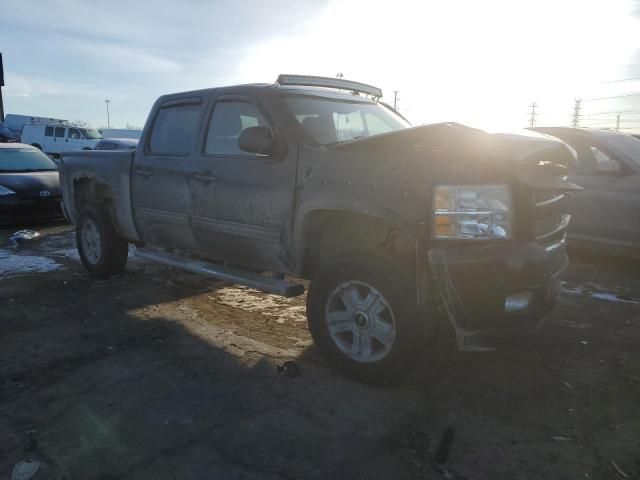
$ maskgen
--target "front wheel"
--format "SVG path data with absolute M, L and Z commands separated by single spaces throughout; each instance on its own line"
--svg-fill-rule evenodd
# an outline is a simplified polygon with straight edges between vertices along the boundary
M 382 385 L 398 381 L 410 372 L 418 356 L 419 349 L 424 339 L 424 327 L 416 303 L 413 276 L 399 269 L 394 262 L 383 258 L 355 254 L 338 258 L 328 263 L 313 279 L 307 296 L 307 312 L 310 331 L 316 345 L 332 367 L 348 376 L 364 383 Z
M 115 230 L 108 214 L 104 209 L 95 207 L 86 207 L 81 214 L 76 229 L 76 238 L 78 251 L 83 265 L 93 277 L 102 279 L 119 274 L 123 271 L 126 264 L 128 252 L 128 242 L 120 237 Z

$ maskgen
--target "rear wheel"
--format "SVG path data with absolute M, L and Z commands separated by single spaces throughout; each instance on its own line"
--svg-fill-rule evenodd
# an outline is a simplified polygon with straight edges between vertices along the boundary
M 128 252 L 128 242 L 120 237 L 115 230 L 108 214 L 104 209 L 96 207 L 87 207 L 81 213 L 76 230 L 77 247 L 82 263 L 92 276 L 96 278 L 106 278 L 119 274 L 123 271 L 126 264 Z
M 310 332 L 317 346 L 332 367 L 350 377 L 366 383 L 382 385 L 396 382 L 410 372 L 418 356 L 419 349 L 424 339 L 424 327 L 416 304 L 412 276 L 402 272 L 391 260 L 356 254 L 341 257 L 331 261 L 312 280 L 307 299 L 307 310 Z

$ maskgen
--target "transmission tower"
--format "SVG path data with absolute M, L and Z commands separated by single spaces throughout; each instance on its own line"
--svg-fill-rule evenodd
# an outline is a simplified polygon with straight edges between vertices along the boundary
M 580 116 L 580 112 L 582 100 L 577 98 L 576 97 L 574 105 L 574 109 L 572 121 L 572 126 L 574 127 L 578 127 L 579 125 Z
M 529 106 L 531 110 L 530 109 L 529 125 L 532 129 L 535 125 L 535 121 L 536 117 L 538 114 L 536 113 L 537 103 L 535 102 L 531 102 L 533 103 Z

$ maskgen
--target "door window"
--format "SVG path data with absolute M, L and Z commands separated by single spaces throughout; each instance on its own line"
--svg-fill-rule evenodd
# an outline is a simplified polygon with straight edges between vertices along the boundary
M 55 130 L 55 137 L 58 138 L 64 138 L 66 129 L 63 127 L 56 127 Z
M 239 149 L 238 141 L 240 134 L 244 129 L 255 126 L 268 126 L 268 123 L 257 107 L 251 103 L 239 101 L 221 101 L 216 104 L 210 121 L 206 140 L 204 153 L 215 154 L 251 156 L 256 155 Z
M 53 131 L 54 130 L 53 127 L 46 127 L 45 130 L 45 136 L 49 137 L 53 137 L 54 134 Z
M 197 132 L 201 109 L 201 105 L 197 104 L 187 104 L 161 108 L 157 113 L 150 136 L 149 149 L 150 153 L 162 155 L 185 156 L 191 153 Z
M 82 138 L 82 136 L 79 130 L 74 128 L 70 128 L 68 131 L 68 138 L 72 139 L 81 140 Z

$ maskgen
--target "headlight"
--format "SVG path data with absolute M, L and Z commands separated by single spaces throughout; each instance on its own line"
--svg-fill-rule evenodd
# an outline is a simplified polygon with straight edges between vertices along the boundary
M 511 195 L 509 185 L 478 185 L 476 186 L 437 186 L 434 195 L 434 212 L 433 237 L 439 239 L 480 239 L 509 238 L 511 234 Z
M 15 194 L 15 192 L 1 185 L 0 186 L 0 196 L 16 195 Z

